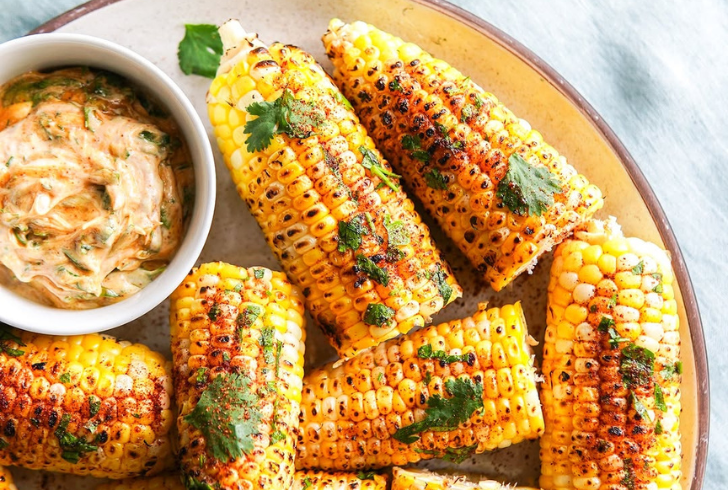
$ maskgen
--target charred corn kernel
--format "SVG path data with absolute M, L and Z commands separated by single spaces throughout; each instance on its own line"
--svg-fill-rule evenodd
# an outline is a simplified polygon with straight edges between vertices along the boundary
M 387 475 L 370 474 L 366 475 L 340 472 L 332 473 L 311 470 L 295 472 L 292 490 L 386 490 Z M 178 474 L 168 474 L 150 478 L 141 478 L 101 484 L 95 490 L 185 490 L 185 486 Z M 0 481 L 0 490 L 17 490 L 14 486 L 8 487 L 3 487 Z
M 22 466 L 27 468 L 118 479 L 133 476 L 153 474 L 173 466 L 170 438 L 172 378 L 171 363 L 145 346 L 117 340 L 110 336 L 95 334 L 66 337 L 41 335 L 24 332 L 0 325 L 0 396 L 3 401 L 0 413 L 0 464 Z M 139 445 L 116 433 L 144 433 L 146 444 Z M 108 387 L 84 376 L 94 377 L 103 371 Z M 105 370 L 114 365 L 114 372 Z M 117 430 L 122 425 L 126 431 Z
M 321 471 L 309 470 L 296 471 L 293 490 L 385 490 L 387 487 L 387 476 L 370 473 L 366 475 L 361 474 L 338 472 L 329 473 Z
M 292 281 L 303 289 L 307 308 L 341 356 L 348 356 L 430 321 L 430 317 L 463 293 L 431 238 L 429 231 L 402 190 L 398 180 L 335 85 L 311 56 L 295 47 L 276 43 L 267 48 L 252 34 L 246 34 L 235 20 L 220 28 L 227 53 L 207 96 L 210 118 L 214 128 L 235 127 L 230 136 L 218 137 L 224 158 L 239 192 L 262 229 L 268 242 Z M 245 134 L 245 124 L 256 121 L 248 111 L 253 102 L 280 103 L 290 97 L 312 110 L 319 111 L 320 120 L 311 123 L 312 129 L 303 135 L 278 134 L 272 145 L 262 150 L 248 152 L 252 134 Z M 232 105 L 246 115 L 232 121 L 227 109 Z M 402 294 L 413 297 L 412 301 L 399 303 L 389 299 Z M 240 85 L 241 76 L 248 81 Z
M 636 238 L 625 238 L 613 218 L 608 221 L 589 221 L 577 227 L 574 237 L 563 242 L 555 250 L 548 295 L 547 328 L 544 347 L 542 398 L 546 427 L 541 442 L 541 486 L 544 490 L 601 489 L 617 490 L 642 489 L 681 490 L 681 454 L 679 418 L 681 412 L 678 319 L 676 312 L 654 307 L 664 305 L 666 290 L 671 292 L 672 270 L 668 254 L 655 245 Z M 563 275 L 578 273 L 577 285 L 568 293 L 561 287 Z M 568 272 L 565 264 L 578 264 L 582 257 L 584 263 L 579 270 Z
M 293 480 L 295 442 L 298 432 L 298 417 L 301 398 L 304 344 L 305 339 L 303 299 L 299 290 L 289 282 L 284 274 L 259 267 L 246 269 L 219 262 L 204 264 L 192 271 L 172 295 L 170 320 L 176 384 L 175 389 L 179 413 L 177 425 L 180 436 L 180 461 L 184 480 L 196 489 L 209 484 L 224 490 L 248 490 L 266 488 L 290 488 Z M 249 400 L 247 408 L 234 412 L 256 426 L 231 432 L 225 424 L 233 424 L 224 415 L 235 408 L 234 403 L 219 400 L 237 393 Z M 203 414 L 212 417 L 208 435 L 190 419 L 208 392 L 223 407 L 203 406 Z M 220 444 L 242 448 L 239 456 L 233 457 L 220 449 Z M 230 384 L 241 377 L 245 380 L 244 386 Z
M 154 476 L 150 478 L 138 478 L 106 483 L 97 486 L 95 490 L 186 490 L 179 473 Z
M 298 468 L 353 471 L 411 463 L 435 457 L 459 458 L 539 437 L 544 428 L 526 327 L 520 303 L 488 310 L 483 303 L 472 317 L 428 327 L 383 343 L 350 359 L 310 371 L 304 379 L 300 420 L 301 424 L 296 463 Z M 442 397 L 450 408 L 466 402 L 469 411 L 452 427 L 433 427 L 427 411 Z M 322 430 L 331 423 L 332 431 Z
M 453 474 L 440 474 L 434 473 L 426 469 L 419 469 L 413 468 L 407 469 L 396 467 L 393 469 L 392 486 L 391 490 L 466 490 L 470 489 L 489 490 L 536 490 L 529 487 L 516 487 L 488 479 L 477 479 L 473 478 L 469 479 L 464 476 Z
M 0 467 L 0 490 L 18 490 L 16 486 L 14 485 L 12 476 L 10 472 L 7 468 Z
M 601 191 L 580 175 L 524 121 L 517 118 L 493 96 L 443 61 L 436 59 L 416 46 L 361 22 L 346 24 L 335 18 L 323 38 L 327 54 L 334 64 L 334 79 L 352 104 L 371 136 L 434 218 L 496 290 L 500 290 L 522 272 L 531 268 L 542 253 L 563 240 L 580 223 L 592 216 L 603 204 Z M 545 210 L 525 212 L 516 206 L 505 207 L 500 184 L 508 172 L 515 154 L 532 165 L 547 169 L 552 179 L 558 182 L 553 199 L 544 202 Z

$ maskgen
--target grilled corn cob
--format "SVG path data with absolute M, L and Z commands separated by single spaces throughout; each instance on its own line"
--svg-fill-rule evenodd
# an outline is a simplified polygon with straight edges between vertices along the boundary
M 296 472 L 296 478 L 294 483 L 293 490 L 385 490 L 387 487 L 387 476 L 372 473 L 360 474 L 338 472 L 330 473 L 312 470 L 301 470 Z
M 334 18 L 322 40 L 335 68 L 334 79 L 351 102 L 372 138 L 432 215 L 495 290 L 500 290 L 523 271 L 532 267 L 538 256 L 566 237 L 577 224 L 592 215 L 603 203 L 600 190 L 580 174 L 526 122 L 518 118 L 492 95 L 443 61 L 436 59 L 416 46 L 361 22 L 346 24 Z
M 0 490 L 17 490 L 17 487 L 14 485 L 11 473 L 7 468 L 0 467 Z
M 277 43 L 267 48 L 252 34 L 246 34 L 235 20 L 224 25 L 220 30 L 227 52 L 208 93 L 209 116 L 226 163 L 239 192 L 260 225 L 267 240 L 293 282 L 302 288 L 308 309 L 341 356 L 349 356 L 429 321 L 431 316 L 461 295 L 461 290 L 433 242 L 428 229 L 400 187 L 397 180 L 337 88 L 311 56 L 297 48 Z M 289 118 L 275 124 L 271 121 L 275 118 Z M 261 142 L 267 132 L 270 143 Z
M 186 490 L 183 484 L 179 474 L 171 473 L 148 478 L 138 478 L 106 483 L 97 486 L 95 490 Z
M 170 397 L 172 388 L 171 365 L 163 356 L 142 345 L 117 340 L 110 336 L 94 334 L 66 337 L 31 334 L 0 325 L 0 464 L 100 477 L 121 478 L 155 473 L 173 466 L 169 433 L 173 423 Z
M 305 333 L 303 316 L 304 310 L 300 291 L 288 282 L 284 274 L 261 268 L 246 269 L 218 262 L 205 264 L 193 270 L 172 296 L 171 323 L 176 397 L 180 413 L 177 422 L 180 435 L 180 457 L 184 480 L 188 486 L 214 484 L 221 490 L 247 490 L 263 488 L 289 488 L 293 481 L 295 441 L 297 437 L 299 408 L 301 397 Z
M 292 490 L 385 490 L 387 480 L 386 476 L 370 473 L 364 474 L 342 473 L 327 473 L 319 471 L 311 470 L 307 471 L 296 471 Z M 184 490 L 185 488 L 179 476 L 170 474 L 151 478 L 141 478 L 99 485 L 95 490 Z M 17 490 L 13 486 L 7 490 Z M 5 490 L 1 483 L 0 490 Z
M 451 475 L 442 475 L 431 472 L 425 469 L 406 469 L 395 467 L 393 470 L 392 490 L 468 490 L 472 489 L 489 490 L 535 490 L 528 487 L 515 487 L 497 482 L 493 480 L 481 480 L 477 483 L 467 480 L 465 476 Z
M 542 395 L 547 430 L 541 441 L 542 475 L 539 483 L 543 489 L 607 489 L 612 490 L 681 489 L 681 452 L 679 418 L 681 409 L 678 317 L 672 284 L 673 274 L 667 253 L 655 245 L 636 238 L 625 238 L 614 221 L 591 221 L 578 229 L 574 238 L 564 242 L 556 249 L 548 292 L 548 312 L 544 351 L 543 371 L 545 379 Z
M 436 457 L 460 462 L 472 454 L 535 438 L 543 432 L 543 420 L 536 387 L 526 327 L 520 303 L 488 310 L 483 303 L 472 317 L 422 329 L 412 334 L 388 341 L 337 365 L 330 364 L 308 373 L 304 381 L 300 434 L 296 464 L 300 468 L 355 470 L 405 464 Z

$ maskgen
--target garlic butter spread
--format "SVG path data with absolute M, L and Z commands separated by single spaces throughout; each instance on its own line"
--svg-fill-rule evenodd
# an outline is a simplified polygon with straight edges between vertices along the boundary
M 187 150 L 173 121 L 142 94 L 133 89 L 125 80 L 111 73 L 82 68 L 73 68 L 46 73 L 28 72 L 0 87 L 0 283 L 33 300 L 62 308 L 77 309 L 92 308 L 116 302 L 140 290 L 163 271 L 181 242 L 193 196 L 193 174 Z

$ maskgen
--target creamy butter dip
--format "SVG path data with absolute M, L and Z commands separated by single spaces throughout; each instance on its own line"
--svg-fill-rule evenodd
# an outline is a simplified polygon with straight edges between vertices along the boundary
M 175 253 L 185 232 L 187 215 L 193 199 L 193 174 L 187 150 L 173 121 L 124 80 L 114 74 L 82 68 L 74 68 L 45 73 L 29 72 L 0 87 L 0 283 L 31 299 L 62 308 L 77 309 L 92 308 L 116 302 L 140 290 L 162 272 Z

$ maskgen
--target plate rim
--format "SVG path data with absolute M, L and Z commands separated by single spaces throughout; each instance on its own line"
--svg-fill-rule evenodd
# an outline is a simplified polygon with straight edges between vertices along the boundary
M 643 199 L 666 247 L 671 253 L 674 270 L 682 293 L 693 349 L 696 368 L 698 416 L 698 441 L 696 451 L 695 471 L 691 483 L 691 490 L 701 490 L 706 469 L 709 440 L 710 416 L 710 384 L 708 360 L 703 327 L 696 295 L 681 249 L 666 215 L 658 199 L 645 176 L 632 156 L 616 134 L 588 101 L 566 80 L 553 68 L 530 49 L 502 30 L 474 14 L 446 0 L 409 0 L 447 16 L 482 34 L 524 62 L 572 103 L 592 125 L 613 150 Z M 69 23 L 92 12 L 124 0 L 91 0 L 57 16 L 29 32 L 33 34 L 52 32 Z

